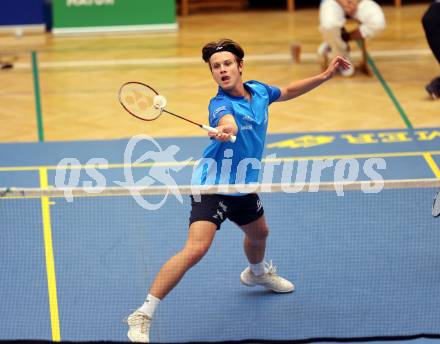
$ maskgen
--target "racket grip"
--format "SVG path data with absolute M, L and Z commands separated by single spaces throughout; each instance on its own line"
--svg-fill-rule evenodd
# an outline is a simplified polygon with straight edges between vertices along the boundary
M 205 125 L 200 126 L 205 130 L 212 133 L 218 133 L 218 130 L 212 127 Z M 231 135 L 229 139 L 230 142 L 234 143 L 236 140 L 236 136 L 232 135 Z

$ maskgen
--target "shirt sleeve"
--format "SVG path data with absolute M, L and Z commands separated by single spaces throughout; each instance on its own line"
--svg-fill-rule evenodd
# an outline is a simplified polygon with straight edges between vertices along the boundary
M 233 115 L 233 110 L 232 106 L 228 100 L 224 98 L 216 98 L 212 99 L 209 105 L 209 123 L 211 127 L 217 127 L 219 122 L 222 117 L 228 114 Z
M 270 86 L 266 84 L 262 83 L 261 83 L 266 89 L 269 96 L 269 105 L 275 101 L 279 98 L 281 94 L 281 90 L 278 87 L 274 86 Z

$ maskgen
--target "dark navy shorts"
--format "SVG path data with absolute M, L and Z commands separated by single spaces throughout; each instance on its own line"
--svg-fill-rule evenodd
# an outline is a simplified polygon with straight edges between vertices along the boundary
M 193 222 L 200 221 L 208 221 L 217 225 L 217 229 L 220 229 L 221 223 L 227 219 L 228 219 L 240 226 L 248 224 L 258 219 L 265 213 L 260 199 L 258 195 L 254 193 L 241 196 L 233 196 L 216 194 L 208 195 L 201 195 L 198 203 L 191 195 L 191 203 L 192 207 L 190 217 L 190 226 Z

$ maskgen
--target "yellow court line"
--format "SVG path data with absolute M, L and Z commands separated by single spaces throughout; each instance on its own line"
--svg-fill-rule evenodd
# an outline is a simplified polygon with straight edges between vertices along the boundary
M 426 152 L 426 153 L 423 154 L 423 156 L 431 169 L 433 173 L 437 179 L 440 179 L 440 170 L 433 158 L 432 159 L 432 154 Z
M 190 161 L 151 162 L 132 164 L 123 164 L 125 163 L 115 164 L 99 165 L 95 164 L 75 165 L 64 165 L 58 166 L 54 165 L 38 166 L 24 166 L 0 167 L 0 172 L 14 172 L 35 171 L 43 169 L 47 170 L 68 169 L 84 169 L 88 168 L 105 169 L 112 169 L 130 167 L 140 168 L 140 167 L 163 166 L 191 166 L 195 164 L 196 160 Z M 338 159 L 345 159 L 368 158 L 380 157 L 384 158 L 391 157 L 400 157 L 423 156 L 426 154 L 433 155 L 440 155 L 440 151 L 428 151 L 426 152 L 413 152 L 369 153 L 348 155 L 310 156 L 291 156 L 271 158 L 266 158 L 262 159 L 263 163 L 267 162 L 280 161 L 305 160 Z
M 43 224 L 43 228 L 45 249 L 46 270 L 47 274 L 48 290 L 51 323 L 52 335 L 52 341 L 60 341 L 61 339 L 60 333 L 59 316 L 56 281 L 55 266 L 53 247 L 51 222 L 50 207 L 50 199 L 46 196 L 42 196 L 41 199 Z M 40 186 L 43 190 L 48 188 L 48 183 L 47 168 L 39 168 L 40 182 Z

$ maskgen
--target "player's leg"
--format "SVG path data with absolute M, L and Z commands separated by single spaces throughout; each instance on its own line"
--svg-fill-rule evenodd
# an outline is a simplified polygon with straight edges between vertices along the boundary
M 245 234 L 244 243 L 244 250 L 250 264 L 240 275 L 240 281 L 245 285 L 250 287 L 260 285 L 278 293 L 285 293 L 292 292 L 295 288 L 293 283 L 277 275 L 276 270 L 272 263 L 268 264 L 264 261 L 266 242 L 269 232 L 264 215 L 256 220 L 248 224 L 240 226 Z
M 245 196 L 233 197 L 225 200 L 228 207 L 228 218 L 239 226 L 244 233 L 244 242 L 243 244 L 245 253 L 249 262 L 249 266 L 240 274 L 240 280 L 244 285 L 249 286 L 261 285 L 276 292 L 283 293 L 294 291 L 294 285 L 290 282 L 276 274 L 276 269 L 271 263 L 267 264 L 264 260 L 266 247 L 266 243 L 269 233 L 269 229 L 265 219 L 263 206 L 258 194 L 250 194 Z
M 265 220 L 264 214 L 258 219 L 249 224 L 243 225 L 242 224 L 241 228 L 245 234 L 243 243 L 244 251 L 248 260 L 250 264 L 256 264 L 260 263 L 264 260 L 266 244 L 266 241 L 269 234 L 269 229 Z
M 437 38 L 440 37 L 440 3 L 432 3 L 428 9 L 423 16 L 422 21 L 423 26 L 428 43 L 439 64 L 440 62 L 440 40 Z M 427 91 L 433 99 L 440 99 L 440 76 L 434 79 L 425 87 Z
M 183 249 L 165 263 L 162 267 L 155 279 L 150 289 L 150 293 L 159 299 L 163 299 L 179 282 L 185 273 L 202 259 L 209 249 L 216 233 L 217 225 L 211 222 L 205 221 L 198 221 L 191 224 L 189 231 L 188 238 Z
M 214 238 L 217 229 L 217 225 L 211 222 L 205 221 L 196 221 L 191 224 L 189 230 L 188 237 L 184 248 L 168 260 L 162 267 L 158 273 L 150 289 L 147 297 L 143 305 L 128 317 L 127 321 L 129 326 L 128 336 L 131 341 L 149 343 L 149 331 L 154 312 L 159 303 L 179 282 L 188 270 L 200 261 L 209 249 Z

